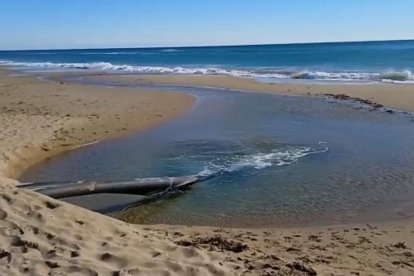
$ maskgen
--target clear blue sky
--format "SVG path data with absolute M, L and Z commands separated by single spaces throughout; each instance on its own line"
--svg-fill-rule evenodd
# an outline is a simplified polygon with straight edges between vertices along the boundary
M 414 39 L 414 0 L 145 0 L 0 0 L 0 49 L 14 49 L 120 47 L 245 44 L 282 43 L 328 41 L 383 40 L 402 39 Z

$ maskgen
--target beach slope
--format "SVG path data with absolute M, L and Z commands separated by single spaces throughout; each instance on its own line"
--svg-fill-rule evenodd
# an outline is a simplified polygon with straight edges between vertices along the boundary
M 51 156 L 92 142 L 111 139 L 153 127 L 181 115 L 192 106 L 194 98 L 179 94 L 138 91 L 122 88 L 111 89 L 107 88 L 41 80 L 26 76 L 20 77 L 10 77 L 8 71 L 0 71 L 0 275 L 241 275 L 414 275 L 414 222 L 410 220 L 380 224 L 376 224 L 284 229 L 223 229 L 207 227 L 175 226 L 146 226 L 132 225 L 29 191 L 17 188 L 19 174 L 29 166 Z

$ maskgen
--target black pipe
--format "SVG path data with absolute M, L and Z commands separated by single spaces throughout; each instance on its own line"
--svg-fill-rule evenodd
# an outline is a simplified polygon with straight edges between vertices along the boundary
M 160 192 L 165 191 L 183 188 L 198 182 L 204 181 L 212 177 L 202 176 L 184 176 L 180 177 L 145 178 L 119 182 L 82 182 L 82 181 L 74 183 L 62 182 L 43 182 L 22 184 L 18 187 L 34 190 L 38 192 L 54 198 L 62 198 L 93 194 L 102 193 L 118 193 L 127 194 L 148 195 Z

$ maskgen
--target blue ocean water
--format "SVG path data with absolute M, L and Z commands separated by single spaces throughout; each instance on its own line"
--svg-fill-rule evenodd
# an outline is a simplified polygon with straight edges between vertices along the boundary
M 297 79 L 325 81 L 391 82 L 414 83 L 414 40 L 408 41 L 332 43 L 297 44 L 275 45 L 241 46 L 202 47 L 149 48 L 66 50 L 16 51 L 0 51 L 0 65 L 6 65 L 22 69 L 39 70 L 87 70 L 141 74 L 220 74 L 278 81 Z

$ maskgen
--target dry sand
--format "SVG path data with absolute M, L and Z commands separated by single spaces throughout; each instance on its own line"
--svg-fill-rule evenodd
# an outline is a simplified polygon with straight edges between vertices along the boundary
M 95 76 L 94 78 L 101 78 L 111 80 L 127 82 L 132 82 L 138 84 L 165 84 L 178 85 L 201 86 L 219 88 L 253 91 L 269 93 L 274 93 L 286 95 L 322 95 L 326 94 L 339 95 L 345 94 L 353 98 L 368 100 L 385 106 L 397 110 L 409 112 L 414 112 L 414 85 L 394 84 L 297 84 L 290 84 L 276 83 L 272 84 L 260 83 L 251 79 L 239 78 L 218 75 L 210 76 L 188 75 L 173 75 L 151 76 L 113 76 Z
M 7 77 L 7 71 L 2 70 L 0 74 L 0 123 L 1 127 L 0 138 L 0 173 L 8 177 L 16 178 L 22 170 L 48 156 L 86 144 L 101 140 L 115 137 L 150 128 L 180 115 L 193 105 L 195 99 L 190 96 L 179 94 L 170 94 L 142 91 L 138 92 L 132 89 L 116 89 L 70 84 L 62 82 L 41 81 L 32 77 Z
M 29 191 L 18 189 L 12 177 L 16 177 L 29 165 L 53 154 L 93 141 L 111 138 L 157 125 L 172 117 L 178 116 L 191 106 L 193 98 L 177 94 L 160 94 L 152 92 L 138 92 L 126 89 L 106 89 L 89 86 L 40 81 L 30 77 L 9 78 L 7 70 L 0 73 L 0 275 L 334 275 L 414 275 L 414 220 L 381 224 L 284 229 L 220 229 L 204 227 L 174 226 L 146 226 L 132 225 Z

